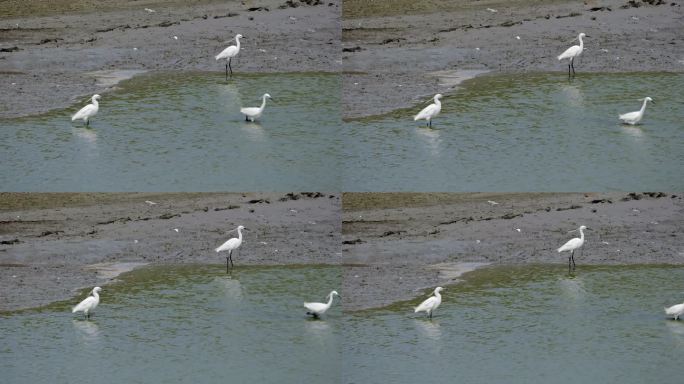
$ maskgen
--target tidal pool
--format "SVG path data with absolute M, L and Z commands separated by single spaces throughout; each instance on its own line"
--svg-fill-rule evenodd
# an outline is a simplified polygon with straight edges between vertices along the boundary
M 684 187 L 684 122 L 684 102 L 680 94 L 684 86 L 684 74 L 650 73 L 595 74 L 579 73 L 571 83 L 562 73 L 486 75 L 465 82 L 462 88 L 442 99 L 442 113 L 433 121 L 433 129 L 425 128 L 425 121 L 414 122 L 413 117 L 424 105 L 382 116 L 347 122 L 342 132 L 345 156 L 343 191 L 513 191 L 517 192 L 641 190 L 646 186 L 654 190 L 677 190 Z M 625 126 L 618 119 L 618 114 L 638 110 L 645 96 L 653 97 L 655 104 L 648 106 L 641 126 Z
M 443 302 L 432 320 L 413 314 L 412 307 L 421 301 L 400 303 L 386 309 L 361 312 L 348 317 L 342 334 L 344 363 L 342 383 L 617 383 L 670 382 L 680 377 L 684 359 L 684 321 L 666 320 L 663 306 L 684 302 L 684 268 L 659 266 L 603 267 L 580 266 L 574 278 L 565 274 L 562 266 L 490 267 L 470 273 L 461 284 L 447 288 L 443 293 Z
M 87 98 L 67 109 L 53 111 L 43 115 L 12 119 L 0 119 L 0 183 L 3 191 L 228 191 L 340 190 L 337 170 L 339 165 L 340 85 L 339 76 L 332 74 L 283 74 L 235 75 L 231 81 L 225 82 L 222 74 L 212 73 L 143 75 L 122 83 L 119 90 L 102 95 L 99 114 L 91 121 L 90 128 L 84 128 L 83 122 L 71 122 L 69 117 L 88 102 Z M 262 119 L 254 123 L 246 122 L 238 110 L 242 107 L 260 106 L 263 93 L 269 93 L 276 101 L 267 105 Z
M 331 383 L 341 376 L 340 335 L 342 316 L 339 305 L 334 305 L 322 320 L 307 319 L 303 301 L 321 301 L 329 291 L 340 287 L 340 267 L 242 267 L 227 275 L 221 266 L 147 267 L 124 275 L 123 282 L 104 287 L 101 293 L 101 304 L 89 322 L 70 312 L 70 307 L 83 297 L 44 308 L 0 316 L 0 370 L 4 383 L 227 383 Z

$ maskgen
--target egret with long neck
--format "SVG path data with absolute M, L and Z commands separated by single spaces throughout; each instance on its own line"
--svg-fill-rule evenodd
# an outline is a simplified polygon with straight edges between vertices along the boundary
M 229 267 L 233 267 L 232 252 L 236 250 L 241 246 L 243 238 L 242 230 L 249 230 L 241 225 L 236 228 L 238 234 L 238 238 L 232 238 L 228 240 L 216 249 L 214 250 L 218 253 L 224 251 L 228 251 L 228 255 L 226 258 L 226 270 L 228 273 Z M 230 232 L 235 231 L 234 229 Z
M 422 312 L 426 312 L 429 318 L 431 319 L 435 310 L 440 306 L 442 299 L 440 292 L 445 288 L 440 287 L 436 287 L 434 291 L 434 296 L 432 296 L 427 299 L 414 309 L 414 313 Z
M 266 103 L 266 99 L 273 99 L 267 92 L 262 97 L 262 103 L 260 107 L 256 107 L 240 108 L 240 112 L 245 115 L 245 121 L 250 121 L 254 122 L 255 120 L 260 118 L 264 110 Z
M 226 48 L 220 53 L 215 57 L 217 61 L 221 59 L 227 59 L 226 68 L 226 80 L 228 80 L 228 75 L 229 69 L 231 78 L 233 73 L 231 63 L 233 57 L 237 56 L 240 50 L 240 38 L 244 38 L 240 33 L 235 36 L 236 45 L 232 45 Z
M 311 303 L 307 302 L 304 303 L 304 307 L 308 310 L 306 315 L 310 315 L 315 318 L 319 318 L 323 314 L 330 308 L 333 302 L 333 299 L 335 295 L 339 296 L 338 292 L 333 290 L 328 295 L 328 299 L 327 303 L 321 303 L 315 302 Z
M 640 122 L 643 118 L 647 103 L 654 101 L 649 97 L 644 98 L 642 106 L 640 110 L 632 112 L 619 115 L 619 119 L 626 124 L 634 125 Z
M 570 59 L 568 66 L 568 72 L 569 78 L 571 75 L 571 69 L 573 77 L 575 75 L 574 62 L 574 58 L 578 57 L 583 51 L 583 37 L 586 37 L 585 33 L 581 33 L 578 35 L 579 45 L 575 45 L 569 48 L 560 55 L 558 57 L 559 62 L 564 59 Z
M 566 251 L 571 251 L 571 255 L 568 259 L 569 272 L 575 269 L 574 253 L 576 249 L 582 248 L 582 257 L 583 255 L 583 250 L 582 246 L 583 246 L 585 240 L 583 231 L 587 229 L 587 227 L 583 225 L 577 229 L 569 232 L 574 232 L 579 230 L 580 234 L 580 238 L 573 238 L 567 242 L 557 250 L 560 253 Z
M 91 312 L 98 306 L 100 301 L 99 292 L 101 289 L 100 287 L 96 287 L 91 291 L 91 295 L 82 301 L 72 309 L 72 313 L 80 312 L 84 313 L 86 320 L 90 317 Z
M 98 100 L 102 97 L 98 94 L 94 94 L 91 99 L 91 103 L 85 106 L 72 116 L 71 121 L 82 119 L 87 127 L 89 124 L 89 119 L 93 117 L 98 113 L 99 109 L 99 105 Z
M 426 107 L 422 110 L 414 117 L 414 122 L 421 119 L 425 119 L 427 122 L 427 126 L 431 127 L 431 120 L 439 114 L 441 110 L 441 104 L 440 100 L 443 96 L 440 94 L 434 95 L 434 103 Z

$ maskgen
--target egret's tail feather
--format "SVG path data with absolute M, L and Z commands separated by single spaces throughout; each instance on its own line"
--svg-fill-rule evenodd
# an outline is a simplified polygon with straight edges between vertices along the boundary
M 419 308 L 417 307 L 414 308 L 414 313 L 417 313 L 419 310 Z

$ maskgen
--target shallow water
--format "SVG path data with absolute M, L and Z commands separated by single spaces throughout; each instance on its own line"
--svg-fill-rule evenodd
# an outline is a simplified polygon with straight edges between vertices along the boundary
M 77 299 L 40 309 L 0 316 L 0 372 L 13 383 L 197 382 L 322 383 L 546 382 L 553 383 L 588 382 L 616 383 L 669 382 L 680 374 L 684 358 L 684 321 L 666 320 L 662 307 L 683 301 L 684 268 L 664 266 L 597 267 L 579 266 L 575 277 L 566 276 L 563 266 L 488 267 L 465 275 L 463 283 L 448 288 L 433 321 L 412 313 L 412 307 L 425 297 L 380 309 L 344 314 L 337 303 L 321 321 L 306 318 L 302 301 L 319 300 L 330 290 L 341 286 L 341 267 L 242 267 L 227 275 L 220 266 L 147 267 L 124 275 L 122 282 L 104 287 L 100 306 L 90 322 L 68 312 Z
M 90 129 L 84 128 L 82 122 L 71 122 L 69 117 L 88 102 L 81 102 L 66 110 L 59 110 L 38 116 L 0 120 L 0 182 L 3 191 L 250 191 L 339 190 L 337 172 L 339 162 L 337 132 L 340 126 L 339 99 L 339 76 L 329 74 L 281 74 L 235 75 L 232 81 L 224 82 L 222 74 L 210 73 L 145 75 L 123 83 L 120 90 L 102 96 L 99 114 L 92 120 Z M 277 102 L 267 104 L 262 120 L 256 123 L 247 123 L 239 112 L 240 107 L 260 105 L 262 93 L 269 93 Z
M 503 382 L 510 383 L 633 383 L 677 381 L 684 363 L 684 321 L 666 320 L 662 307 L 684 301 L 684 267 L 579 267 L 575 278 L 567 277 L 560 266 L 526 266 L 507 268 L 490 268 L 470 273 L 463 284 L 446 288 L 442 302 L 432 321 L 413 313 L 412 307 L 421 301 L 399 304 L 384 310 L 363 312 L 349 317 L 343 333 L 344 383 L 445 383 L 452 382 L 485 383 Z
M 579 73 L 571 83 L 563 73 L 500 75 L 483 76 L 465 82 L 462 88 L 442 100 L 442 113 L 433 121 L 433 129 L 425 128 L 425 121 L 414 122 L 413 117 L 425 104 L 383 116 L 347 122 L 343 131 L 345 166 L 343 186 L 345 191 L 578 191 L 641 190 L 646 186 L 654 190 L 677 190 L 683 188 L 684 146 L 684 104 L 680 90 L 684 88 L 684 75 L 663 73 L 597 74 Z M 624 126 L 617 118 L 618 114 L 638 110 L 644 96 L 651 96 L 657 104 L 648 106 L 641 126 Z
M 78 299 L 39 310 L 0 316 L 0 371 L 5 383 L 156 383 L 167 382 L 190 383 L 303 383 L 330 383 L 340 378 L 340 348 L 339 339 L 341 312 L 339 305 L 334 305 L 322 320 L 311 320 L 306 317 L 302 301 L 321 301 L 330 290 L 340 287 L 340 269 L 335 267 L 279 268 L 237 268 L 230 276 L 219 266 L 143 268 L 124 276 L 124 282 L 105 287 L 101 294 L 101 303 L 90 322 L 71 314 L 69 309 Z

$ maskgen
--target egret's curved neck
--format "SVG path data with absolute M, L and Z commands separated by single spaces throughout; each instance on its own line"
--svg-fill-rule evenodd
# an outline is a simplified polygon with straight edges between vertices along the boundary
M 437 298 L 441 299 L 441 295 L 439 291 L 436 290 L 434 293 L 434 294 Z
M 239 37 L 236 36 L 235 41 L 236 39 L 236 45 L 239 51 L 240 47 L 240 42 Z
M 262 103 L 260 109 L 263 110 L 266 104 L 266 96 L 263 96 L 262 99 Z
M 583 242 L 584 240 L 584 234 L 582 229 L 581 228 L 579 229 L 580 233 L 580 238 Z
M 238 238 L 241 242 L 243 236 L 242 233 L 242 229 L 238 228 Z
M 328 301 L 327 306 L 330 307 L 333 301 L 333 296 L 332 292 L 329 296 L 329 300 Z
M 91 100 L 93 105 L 98 106 L 98 102 L 96 97 L 92 97 Z
M 95 290 L 93 290 L 92 293 L 93 297 L 94 297 L 99 300 L 99 295 L 97 291 Z
M 580 48 L 583 49 L 583 40 L 581 35 L 578 36 L 578 37 L 580 44 Z
M 645 98 L 644 100 L 640 111 L 642 114 L 645 110 L 647 104 L 647 100 Z
M 440 102 L 438 97 L 436 97 L 435 96 L 434 101 L 437 106 L 441 106 L 441 102 Z

